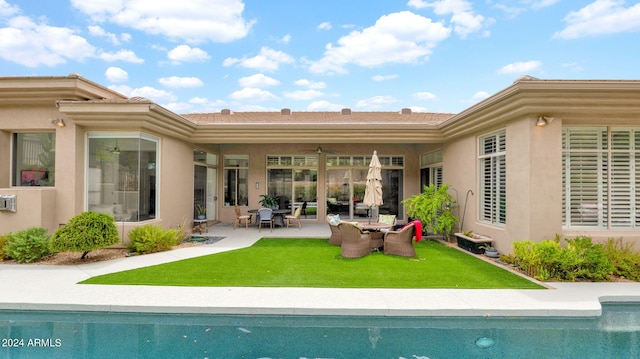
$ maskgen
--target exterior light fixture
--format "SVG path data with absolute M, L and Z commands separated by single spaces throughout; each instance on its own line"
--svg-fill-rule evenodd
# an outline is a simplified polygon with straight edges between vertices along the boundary
M 65 127 L 66 125 L 63 119 L 54 119 L 50 121 L 52 124 L 57 126 L 61 128 Z
M 543 127 L 549 124 L 553 121 L 554 118 L 552 117 L 543 116 L 539 116 L 537 120 L 536 125 L 538 127 Z

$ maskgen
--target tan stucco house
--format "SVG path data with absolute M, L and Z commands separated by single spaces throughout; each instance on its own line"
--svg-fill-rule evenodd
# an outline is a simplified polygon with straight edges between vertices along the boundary
M 523 76 L 507 88 L 458 114 L 414 113 L 407 108 L 396 112 L 300 112 L 292 111 L 241 113 L 225 109 L 218 113 L 176 114 L 145 98 L 129 98 L 77 75 L 54 77 L 0 77 L 0 234 L 39 225 L 52 231 L 86 209 L 114 214 L 121 232 L 149 222 L 172 228 L 194 217 L 196 205 L 203 205 L 209 222 L 235 220 L 235 204 L 245 211 L 259 207 L 260 194 L 277 196 L 283 208 L 305 207 L 304 221 L 324 222 L 327 212 L 336 212 L 346 219 L 367 216 L 367 208 L 361 205 L 368 164 L 374 150 L 383 164 L 384 205 L 379 212 L 396 214 L 401 222 L 408 220 L 401 201 L 419 192 L 428 183 L 450 183 L 463 229 L 490 235 L 499 251 L 508 252 L 514 240 L 552 238 L 557 234 L 571 236 L 584 233 L 598 239 L 620 237 L 640 245 L 640 81 L 541 80 Z

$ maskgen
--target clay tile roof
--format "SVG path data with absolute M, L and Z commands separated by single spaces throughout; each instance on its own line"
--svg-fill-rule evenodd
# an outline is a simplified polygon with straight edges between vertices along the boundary
M 428 124 L 437 125 L 452 117 L 455 114 L 445 113 L 417 113 L 403 114 L 399 112 L 351 112 L 351 114 L 344 115 L 339 112 L 298 112 L 292 111 L 291 114 L 283 114 L 280 112 L 231 112 L 230 114 L 212 113 L 204 113 L 182 114 L 181 116 L 193 122 L 201 125 L 212 124 L 289 124 L 294 125 L 335 123 L 336 124 L 358 124 L 362 123 L 373 124 Z

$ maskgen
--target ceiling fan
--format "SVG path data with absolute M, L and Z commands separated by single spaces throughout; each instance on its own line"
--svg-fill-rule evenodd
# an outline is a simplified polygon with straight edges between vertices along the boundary
M 336 152 L 337 151 L 324 149 L 319 145 L 318 146 L 316 149 L 308 149 L 304 151 L 309 152 L 314 152 L 318 154 L 332 154 Z

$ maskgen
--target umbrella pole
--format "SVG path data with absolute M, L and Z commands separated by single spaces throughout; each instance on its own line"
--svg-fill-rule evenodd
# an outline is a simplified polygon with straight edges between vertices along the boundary
M 369 222 L 368 224 L 371 224 L 371 220 L 372 206 L 370 206 L 369 209 L 368 214 L 369 214 L 368 218 Z

